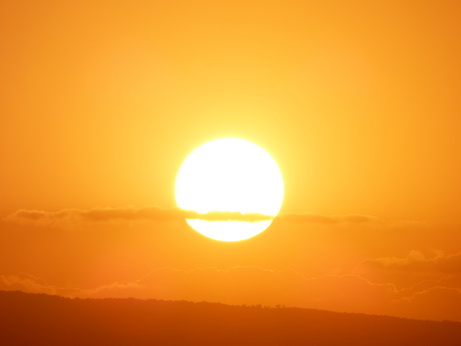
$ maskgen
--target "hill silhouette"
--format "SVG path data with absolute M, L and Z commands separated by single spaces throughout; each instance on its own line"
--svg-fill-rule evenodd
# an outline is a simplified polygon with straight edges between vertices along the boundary
M 7 345 L 357 345 L 461 345 L 461 323 L 411 320 L 391 317 L 331 312 L 296 308 L 277 308 L 232 306 L 216 303 L 202 303 L 150 300 L 124 299 L 72 299 L 47 295 L 0 291 L 0 345 Z

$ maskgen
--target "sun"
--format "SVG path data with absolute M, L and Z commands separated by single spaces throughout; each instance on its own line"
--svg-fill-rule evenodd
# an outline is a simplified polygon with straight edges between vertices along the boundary
M 206 143 L 194 150 L 185 160 L 181 166 L 176 179 L 175 194 L 177 205 L 181 209 L 198 213 L 197 217 L 186 219 L 187 223 L 194 229 L 203 235 L 216 240 L 225 241 L 236 241 L 248 239 L 262 232 L 270 225 L 280 209 L 283 201 L 284 191 L 284 183 L 279 167 L 275 161 L 265 150 L 249 141 L 237 138 L 221 138 Z M 224 219 L 210 220 L 208 213 L 224 215 Z M 259 216 L 249 221 L 243 218 L 249 214 Z M 235 216 L 242 214 L 240 218 Z

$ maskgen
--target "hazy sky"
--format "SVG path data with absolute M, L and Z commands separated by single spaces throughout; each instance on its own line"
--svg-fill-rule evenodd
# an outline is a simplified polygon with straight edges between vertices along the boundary
M 169 1 L 4 1 L 0 6 L 1 84 L 0 169 L 0 286 L 75 296 L 127 296 L 288 305 L 427 318 L 461 319 L 461 182 L 461 124 L 459 95 L 461 75 L 461 6 L 458 1 Z M 241 243 L 221 243 L 199 236 L 174 211 L 174 180 L 182 162 L 193 149 L 210 140 L 228 136 L 245 138 L 265 148 L 279 164 L 285 181 L 285 198 L 280 217 L 263 235 Z

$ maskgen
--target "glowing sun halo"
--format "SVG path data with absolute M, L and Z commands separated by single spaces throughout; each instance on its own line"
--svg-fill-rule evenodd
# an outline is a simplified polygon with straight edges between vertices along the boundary
M 246 214 L 260 214 L 267 217 L 260 220 L 252 221 L 234 220 L 230 219 L 214 221 L 204 219 L 186 219 L 187 223 L 198 232 L 212 239 L 224 241 L 235 241 L 248 239 L 264 231 L 271 223 L 273 218 L 278 214 L 283 200 L 284 188 L 283 179 L 277 164 L 267 152 L 258 146 L 246 140 L 235 138 L 223 138 L 208 142 L 197 148 L 185 159 L 177 175 L 175 189 L 176 200 L 179 208 L 203 214 L 214 212 L 226 212 Z

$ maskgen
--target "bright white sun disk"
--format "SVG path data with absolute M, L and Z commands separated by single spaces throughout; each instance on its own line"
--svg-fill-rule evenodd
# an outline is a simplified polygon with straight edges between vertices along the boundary
M 225 212 L 256 213 L 274 217 L 279 213 L 283 199 L 284 189 L 282 176 L 277 164 L 267 152 L 258 146 L 246 140 L 235 138 L 223 138 L 206 143 L 193 151 L 186 159 L 182 165 L 177 176 L 175 189 L 177 205 L 182 209 L 194 211 L 203 214 L 214 211 Z M 213 239 L 230 241 L 247 239 L 261 232 L 270 225 L 271 220 L 253 222 L 231 221 L 211 221 L 195 220 L 186 220 L 195 230 Z

